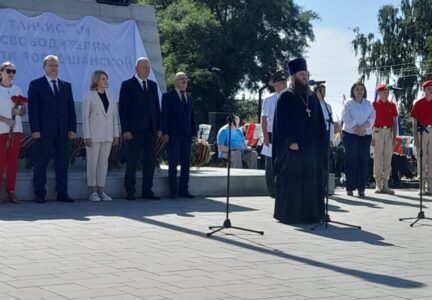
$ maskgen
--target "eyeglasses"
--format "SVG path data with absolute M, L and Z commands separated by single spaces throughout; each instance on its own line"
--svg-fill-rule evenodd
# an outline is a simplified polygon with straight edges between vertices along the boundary
M 7 74 L 12 74 L 10 73 L 15 74 L 16 74 L 16 69 L 5 69 L 5 70 Z

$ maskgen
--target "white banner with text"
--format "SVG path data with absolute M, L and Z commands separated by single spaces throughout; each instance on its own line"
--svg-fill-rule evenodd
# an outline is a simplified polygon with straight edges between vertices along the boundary
M 91 75 L 96 69 L 104 70 L 109 76 L 109 90 L 118 98 L 121 82 L 132 77 L 135 72 L 135 62 L 136 58 L 147 55 L 136 24 L 134 20 L 130 20 L 119 23 L 107 23 L 96 18 L 89 16 L 76 20 L 68 20 L 50 13 L 45 13 L 32 17 L 28 17 L 12 9 L 0 9 L 0 62 L 11 61 L 16 65 L 17 73 L 13 82 L 21 87 L 26 95 L 30 80 L 43 76 L 44 72 L 42 66 L 44 57 L 49 54 L 58 55 L 60 62 L 59 78 L 71 82 L 73 90 L 75 101 L 82 101 L 84 96 L 89 89 Z M 152 70 L 150 79 L 156 80 Z

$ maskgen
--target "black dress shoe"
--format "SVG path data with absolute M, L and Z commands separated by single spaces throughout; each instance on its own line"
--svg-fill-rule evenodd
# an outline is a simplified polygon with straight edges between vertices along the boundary
M 177 199 L 178 197 L 177 193 L 171 193 L 169 197 L 172 199 Z
M 126 196 L 126 200 L 136 200 L 136 199 L 135 195 L 129 194 Z
M 156 200 L 160 200 L 160 197 L 156 196 L 155 196 L 153 192 L 149 192 L 147 193 L 143 193 L 141 198 L 143 199 Z
M 75 202 L 74 200 L 67 195 L 58 195 L 56 200 L 60 202 L 66 202 L 70 203 Z
M 185 193 L 179 193 L 179 197 L 184 198 L 194 198 L 194 195 L 193 195 L 188 192 L 183 192 Z
M 36 203 L 40 203 L 41 204 L 46 202 L 44 197 L 36 197 L 35 200 Z

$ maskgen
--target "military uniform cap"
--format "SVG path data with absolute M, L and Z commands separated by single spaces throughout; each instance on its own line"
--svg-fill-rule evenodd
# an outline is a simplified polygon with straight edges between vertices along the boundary
M 286 81 L 288 79 L 289 75 L 287 71 L 285 70 L 280 70 L 276 72 L 272 75 L 272 76 L 269 83 L 270 85 L 274 85 L 275 82 L 284 81 Z

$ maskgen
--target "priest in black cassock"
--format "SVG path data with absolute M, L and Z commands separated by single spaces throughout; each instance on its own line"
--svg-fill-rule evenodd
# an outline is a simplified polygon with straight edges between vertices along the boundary
M 281 222 L 287 224 L 295 224 L 319 222 L 324 216 L 324 174 L 327 163 L 328 139 L 321 107 L 318 99 L 310 90 L 308 83 L 309 75 L 306 62 L 303 58 L 298 58 L 289 62 L 288 67 L 291 77 L 291 85 L 281 95 L 277 104 L 273 128 L 273 165 L 277 188 L 274 217 Z

